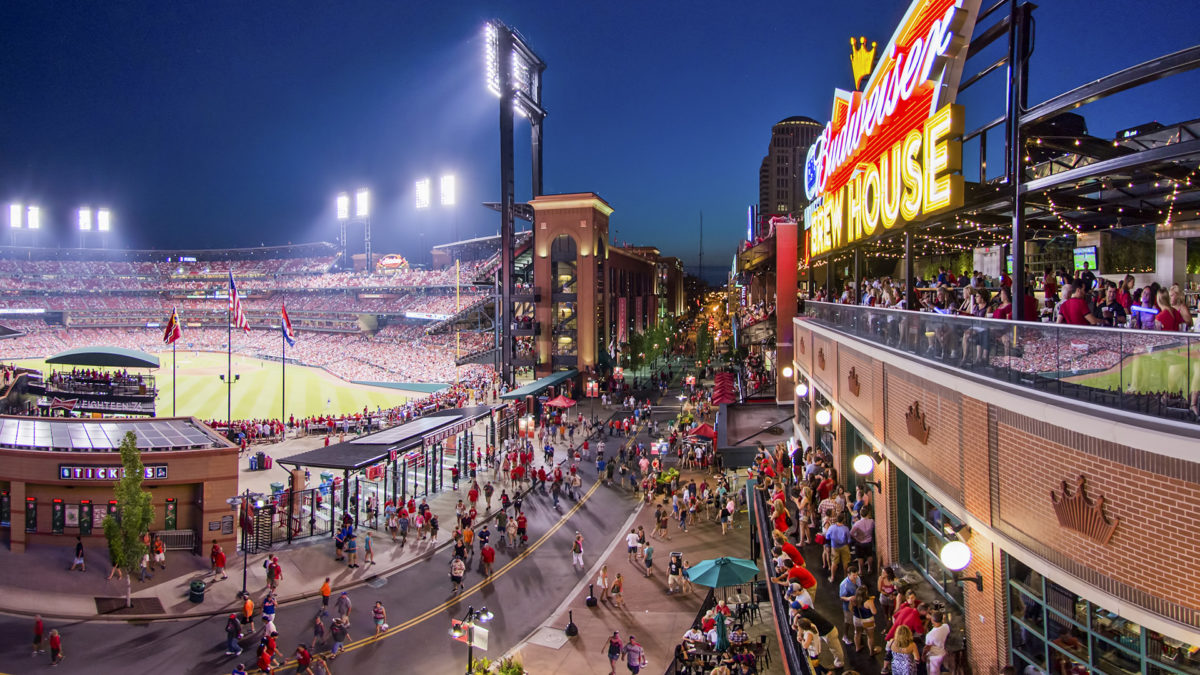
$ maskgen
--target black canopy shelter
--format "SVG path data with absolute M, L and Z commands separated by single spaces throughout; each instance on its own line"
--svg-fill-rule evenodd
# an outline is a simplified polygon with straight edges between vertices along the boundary
M 346 441 L 277 460 L 280 465 L 297 469 L 310 468 L 341 471 L 344 481 L 348 481 L 352 472 L 364 471 L 371 466 L 383 463 L 387 465 L 384 475 L 392 474 L 393 492 L 397 492 L 398 466 L 409 452 L 433 445 L 440 450 L 440 441 L 469 429 L 478 421 L 491 416 L 490 406 L 475 406 L 463 408 L 438 410 L 406 423 Z M 349 500 L 349 490 L 342 490 L 342 510 L 347 511 Z M 440 470 L 436 475 L 428 474 L 427 483 L 432 479 L 435 486 L 440 484 Z M 441 468 L 441 458 L 437 457 L 436 469 Z M 425 462 L 426 467 L 433 462 Z
M 156 369 L 160 367 L 159 359 L 155 356 L 142 351 L 124 348 L 108 346 L 95 346 L 70 349 L 56 354 L 46 359 L 46 364 L 93 367 L 144 368 Z

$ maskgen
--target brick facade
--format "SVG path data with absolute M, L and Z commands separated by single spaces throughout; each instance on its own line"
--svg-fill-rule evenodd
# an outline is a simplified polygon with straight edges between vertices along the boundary
M 875 504 L 880 560 L 895 562 L 906 523 L 897 519 L 894 487 L 900 466 L 911 479 L 938 496 L 948 510 L 978 526 L 966 539 L 974 555 L 965 575 L 982 574 L 983 592 L 968 584 L 965 594 L 968 656 L 975 672 L 996 672 L 1007 660 L 1006 604 L 1003 553 L 1049 570 L 1048 577 L 1072 586 L 1083 596 L 1121 612 L 1133 610 L 1143 621 L 1152 620 L 1162 632 L 1186 640 L 1200 628 L 1200 452 L 1193 461 L 1177 451 L 1187 445 L 1200 448 L 1195 438 L 1180 438 L 1175 458 L 1147 439 L 1142 448 L 1087 434 L 1089 417 L 1083 413 L 1068 415 L 1047 405 L 1044 416 L 1020 415 L 1008 392 L 984 393 L 945 371 L 932 374 L 925 365 L 908 363 L 902 355 L 886 356 L 810 322 L 796 321 L 796 367 L 834 403 L 836 420 L 844 419 L 881 444 L 878 449 L 891 459 L 876 468 L 872 479 L 884 484 Z M 1111 540 L 1104 544 L 1059 524 L 1050 491 L 1061 493 L 1064 480 L 1073 494 L 1080 474 L 1086 477 L 1086 494 L 1093 503 L 1104 497 L 1107 518 L 1120 520 Z M 910 433 L 908 415 L 913 405 L 918 403 L 929 433 L 925 443 Z M 849 392 L 846 380 L 852 367 L 861 387 L 857 397 Z M 1114 420 L 1099 416 L 1092 426 L 1110 428 Z M 1134 444 L 1148 435 L 1133 433 L 1122 436 Z M 822 370 L 816 360 L 823 352 L 826 368 Z

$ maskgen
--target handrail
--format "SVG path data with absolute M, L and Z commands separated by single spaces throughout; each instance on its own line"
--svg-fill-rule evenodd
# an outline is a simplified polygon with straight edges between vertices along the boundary
M 785 672 L 801 675 L 812 675 L 811 665 L 807 656 L 801 654 L 796 640 L 786 622 L 789 615 L 789 608 L 781 586 L 768 581 L 766 585 L 772 605 L 773 614 L 780 651 L 780 657 L 784 662 Z M 752 479 L 747 482 L 746 489 L 748 493 L 747 503 L 752 515 L 751 528 L 760 552 L 769 562 L 771 547 L 771 533 L 774 527 L 767 514 L 764 494 L 757 489 L 757 480 Z

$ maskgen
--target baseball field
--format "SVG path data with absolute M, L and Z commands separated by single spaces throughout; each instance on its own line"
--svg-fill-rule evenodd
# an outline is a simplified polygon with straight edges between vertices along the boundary
M 1101 389 L 1145 393 L 1168 392 L 1183 394 L 1200 389 L 1200 348 L 1189 349 L 1180 347 L 1125 358 L 1121 363 L 1104 371 L 1090 374 L 1063 378 L 1067 381 Z
M 172 394 L 177 415 L 222 420 L 226 417 L 226 383 L 219 377 L 226 374 L 226 356 L 222 354 L 178 350 L 175 382 L 172 381 L 171 352 L 159 353 L 160 369 L 149 372 L 155 377 L 159 391 L 156 413 L 160 416 L 172 416 Z M 355 384 L 340 379 L 320 369 L 289 364 L 286 371 L 287 387 L 286 413 L 297 418 L 314 415 L 352 413 L 364 409 L 387 408 L 428 395 L 423 392 L 395 388 Z M 237 419 L 279 418 L 281 414 L 281 364 L 235 355 L 233 359 L 233 373 L 236 380 L 232 387 L 232 417 Z M 39 369 L 48 374 L 51 368 L 40 359 L 13 362 L 21 366 Z

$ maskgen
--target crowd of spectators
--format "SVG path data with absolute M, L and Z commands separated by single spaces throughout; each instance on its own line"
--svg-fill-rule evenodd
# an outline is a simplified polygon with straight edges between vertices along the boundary
M 288 349 L 288 361 L 321 368 L 347 381 L 416 382 L 454 382 L 456 377 L 469 377 L 487 372 L 488 368 L 477 363 L 455 368 L 455 335 L 425 335 L 421 324 L 394 324 L 376 334 L 302 333 L 294 346 Z M 19 336 L 0 340 L 0 359 L 42 358 L 67 349 L 99 345 L 123 347 L 153 353 L 169 350 L 162 342 L 162 332 L 156 328 L 64 328 L 44 325 Z M 259 358 L 279 359 L 281 333 L 277 330 L 253 330 L 248 334 L 234 331 L 233 348 L 236 353 Z M 186 329 L 175 348 L 190 351 L 225 352 L 228 333 L 226 329 Z M 480 350 L 488 344 L 489 334 L 461 333 L 458 350 L 464 355 Z

